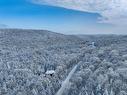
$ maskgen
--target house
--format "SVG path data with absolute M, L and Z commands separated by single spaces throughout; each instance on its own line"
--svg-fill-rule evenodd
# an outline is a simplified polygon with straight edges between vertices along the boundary
M 55 71 L 53 70 L 48 70 L 44 73 L 47 75 L 53 76 L 55 73 Z
M 95 42 L 92 42 L 91 45 L 93 47 L 95 47 Z

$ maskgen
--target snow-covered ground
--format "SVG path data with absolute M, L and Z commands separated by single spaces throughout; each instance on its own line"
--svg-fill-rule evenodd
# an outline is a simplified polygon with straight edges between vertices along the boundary
M 0 95 L 56 95 L 57 92 L 64 88 L 63 95 L 127 95 L 127 36 L 117 35 L 93 35 L 95 36 L 87 35 L 65 35 L 52 32 L 44 30 L 39 30 L 9 29 L 0 29 Z M 49 70 L 54 72 L 52 76 L 46 74 Z M 90 46 L 93 41 L 95 43 L 95 47 Z M 67 88 L 62 86 L 66 84 L 68 82 Z M 66 83 L 62 84 L 65 79 Z M 77 66 L 78 62 L 80 64 Z

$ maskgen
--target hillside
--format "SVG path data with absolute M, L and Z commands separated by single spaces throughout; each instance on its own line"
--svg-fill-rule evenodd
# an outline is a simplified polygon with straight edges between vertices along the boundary
M 82 36 L 74 35 L 66 35 L 48 31 L 44 30 L 18 29 L 0 29 L 0 95 L 56 95 L 56 93 L 63 95 L 127 95 L 127 72 L 126 74 L 127 68 L 127 39 L 126 35 L 80 35 Z M 91 42 L 95 42 L 95 47 L 91 47 Z M 50 71 L 55 72 L 51 75 L 47 73 L 52 72 Z

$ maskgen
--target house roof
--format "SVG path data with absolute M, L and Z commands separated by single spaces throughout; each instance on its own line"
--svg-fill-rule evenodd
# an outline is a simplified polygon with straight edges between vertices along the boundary
M 56 72 L 53 70 L 50 70 L 46 71 L 46 74 L 54 74 Z

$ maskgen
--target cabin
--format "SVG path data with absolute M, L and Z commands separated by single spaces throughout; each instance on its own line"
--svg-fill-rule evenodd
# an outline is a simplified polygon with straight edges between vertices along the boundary
M 95 42 L 92 42 L 88 43 L 88 47 L 89 46 L 93 48 L 97 47 L 96 46 Z
M 92 42 L 91 45 L 94 49 L 95 46 L 95 42 Z
M 47 75 L 52 76 L 55 74 L 55 71 L 53 70 L 48 70 L 44 73 Z

